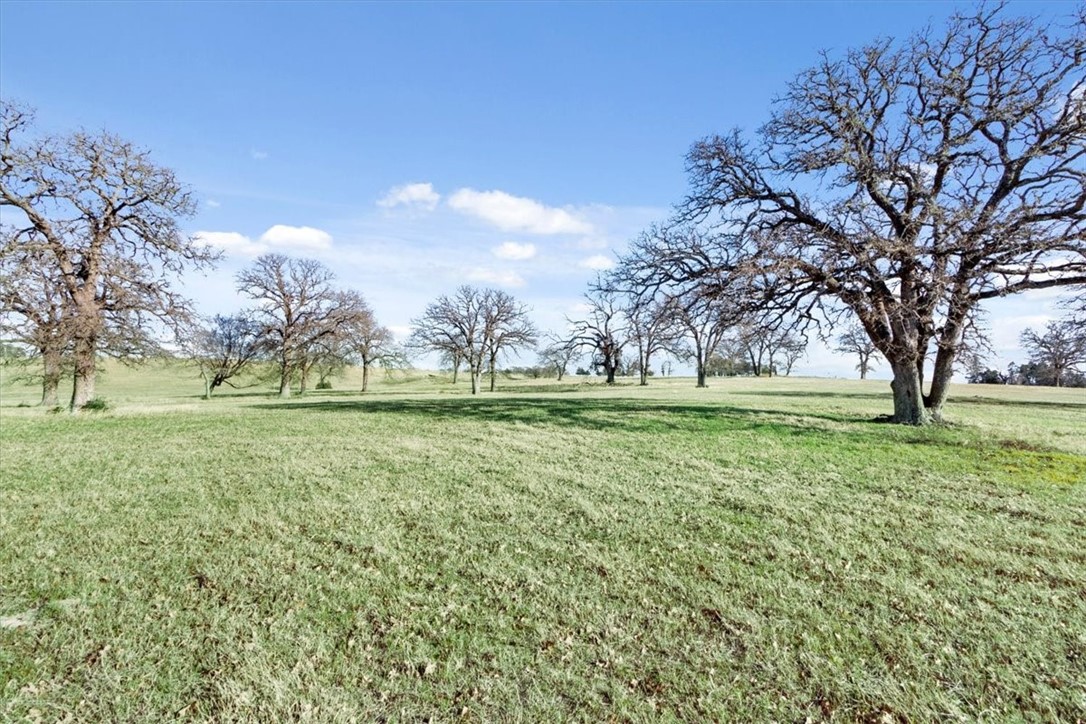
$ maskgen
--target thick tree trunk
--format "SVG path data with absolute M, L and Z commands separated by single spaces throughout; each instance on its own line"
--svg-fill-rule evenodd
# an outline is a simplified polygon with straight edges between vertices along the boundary
M 558 368 L 557 366 L 557 382 L 561 382 L 565 372 L 564 368 L 559 366 Z
M 364 359 L 362 367 L 362 392 L 368 392 L 369 372 L 369 366 Z
M 452 384 L 456 384 L 458 380 L 459 366 L 459 362 L 455 362 L 453 367 L 453 371 Z
M 496 359 L 492 356 L 489 361 L 489 374 L 490 380 L 489 389 L 490 393 L 495 391 L 496 377 Z
M 305 394 L 308 388 L 308 382 L 310 371 L 310 367 L 306 365 L 303 365 L 300 370 L 299 395 Z
M 614 384 L 616 375 L 617 365 L 605 365 L 606 379 L 606 383 L 610 385 Z
M 698 365 L 697 372 L 697 382 L 696 386 L 699 388 L 703 388 L 707 387 L 706 378 L 706 371 L 704 365 Z
M 86 404 L 95 397 L 96 371 L 96 336 L 86 335 L 74 340 L 74 379 L 73 392 L 70 405 L 70 412 L 77 413 Z
M 288 356 L 285 350 L 281 353 L 280 366 L 280 375 L 279 398 L 289 398 L 291 394 L 290 384 L 291 370 Z
M 921 425 L 931 423 L 931 418 L 925 406 L 922 390 L 922 384 L 915 362 L 911 359 L 903 361 L 891 362 L 894 376 L 891 386 L 893 392 L 894 410 L 893 422 L 904 424 Z
M 648 386 L 648 368 L 646 364 L 642 364 L 640 369 L 639 384 L 641 386 Z
M 43 368 L 42 395 L 41 405 L 50 409 L 58 407 L 59 403 L 58 390 L 62 372 L 62 354 L 60 350 L 42 349 Z

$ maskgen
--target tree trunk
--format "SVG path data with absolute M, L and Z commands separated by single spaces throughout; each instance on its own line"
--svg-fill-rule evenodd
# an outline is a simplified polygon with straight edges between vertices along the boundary
M 310 367 L 307 365 L 302 365 L 300 369 L 300 375 L 299 394 L 301 395 L 305 394 L 308 388 L 308 380 L 310 372 Z
M 362 371 L 362 392 L 368 392 L 369 370 L 369 366 L 365 360 L 363 360 Z
M 469 365 L 469 370 L 471 381 L 471 394 L 475 395 L 479 393 L 480 387 L 482 367 L 481 363 L 478 365 Z
M 606 379 L 606 383 L 612 386 L 615 382 L 615 380 L 617 365 L 605 365 Z
M 643 362 L 640 367 L 640 373 L 639 386 L 648 386 L 648 368 L 647 364 Z
M 565 368 L 558 365 L 557 370 L 557 382 L 561 382 L 565 372 Z
M 42 395 L 41 405 L 51 409 L 59 406 L 58 390 L 62 372 L 62 354 L 60 350 L 42 349 L 43 368 Z
M 74 340 L 74 384 L 70 407 L 71 413 L 78 413 L 82 407 L 95 397 L 96 369 L 96 335 L 81 335 Z
M 697 367 L 697 382 L 696 387 L 701 388 L 707 387 L 706 378 L 706 369 L 704 364 L 699 364 Z
M 861 354 L 859 367 L 860 375 L 860 379 L 865 380 L 867 375 L 868 369 L 868 358 L 862 355 Z
M 489 375 L 490 379 L 489 392 L 495 392 L 496 372 L 496 356 L 491 356 L 489 360 Z
M 212 391 L 211 380 L 206 369 L 201 365 L 200 372 L 204 385 L 204 394 L 203 399 L 207 400 L 211 399 Z
M 453 371 L 452 384 L 456 384 L 458 380 L 459 365 L 459 361 L 455 361 L 453 367 Z
M 894 402 L 894 411 L 893 422 L 904 424 L 923 425 L 931 422 L 931 418 L 925 406 L 922 391 L 922 385 L 916 364 L 912 359 L 892 362 L 894 377 L 891 383 Z
M 280 361 L 280 377 L 279 398 L 289 398 L 291 395 L 290 383 L 291 369 L 287 351 L 284 349 L 281 354 Z

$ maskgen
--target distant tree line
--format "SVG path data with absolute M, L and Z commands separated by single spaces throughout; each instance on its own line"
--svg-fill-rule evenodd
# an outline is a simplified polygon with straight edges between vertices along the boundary
M 968 371 L 968 382 L 978 384 L 1000 384 L 1066 387 L 1086 387 L 1086 326 L 1081 319 L 1069 318 L 1049 322 L 1043 331 L 1039 332 L 1031 328 L 1024 331 L 1020 338 L 1020 343 L 1029 356 L 1025 362 L 1011 362 L 1005 372 L 976 364 Z

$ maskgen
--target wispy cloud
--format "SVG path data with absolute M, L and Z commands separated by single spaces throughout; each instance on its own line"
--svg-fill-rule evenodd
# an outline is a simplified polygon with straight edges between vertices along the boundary
M 257 161 L 261 161 L 265 160 L 269 158 L 269 154 L 267 151 L 256 149 L 250 149 L 250 156 L 253 160 Z
M 603 255 L 594 255 L 579 262 L 579 266 L 589 269 L 602 271 L 612 268 L 615 262 L 610 257 Z
M 219 201 L 212 199 L 206 199 L 204 203 L 209 208 L 213 209 L 222 207 Z
M 517 272 L 506 270 L 498 270 L 486 268 L 476 268 L 468 271 L 466 277 L 471 281 L 493 284 L 505 287 L 518 288 L 525 286 L 525 280 Z
M 515 196 L 499 190 L 479 191 L 469 188 L 464 188 L 455 192 L 448 200 L 449 207 L 460 213 L 480 219 L 503 231 L 512 231 L 543 235 L 562 234 L 589 234 L 593 232 L 592 225 L 569 210 L 547 206 L 533 199 Z
M 236 232 L 197 231 L 193 235 L 194 240 L 207 246 L 215 247 L 232 256 L 255 257 L 267 251 L 267 246 L 254 241 L 247 236 Z
M 492 253 L 499 258 L 509 260 L 521 261 L 530 259 L 536 255 L 536 248 L 533 244 L 527 243 L 505 242 L 500 245 L 492 249 Z
M 434 210 L 442 196 L 434 190 L 431 183 L 410 183 L 394 187 L 387 192 L 385 196 L 377 201 L 378 206 L 386 208 L 393 208 L 399 206 L 404 206 Z

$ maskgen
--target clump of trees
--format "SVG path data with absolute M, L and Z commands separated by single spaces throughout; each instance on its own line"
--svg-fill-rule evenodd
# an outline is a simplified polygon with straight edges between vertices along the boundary
M 976 363 L 968 372 L 968 382 L 978 384 L 1002 384 L 1037 385 L 1063 387 L 1086 387 L 1086 326 L 1073 317 L 1049 322 L 1042 331 L 1027 329 L 1021 334 L 1020 343 L 1030 357 L 1023 363 L 1011 363 L 1005 373 Z
M 489 370 L 490 391 L 494 391 L 498 364 L 503 355 L 519 350 L 534 349 L 539 334 L 528 316 L 528 309 L 505 291 L 488 288 L 481 289 L 468 285 L 460 286 L 452 295 L 442 295 L 428 305 L 422 316 L 412 320 L 412 331 L 407 347 L 418 352 L 435 352 L 451 363 L 455 381 L 461 364 L 466 364 L 470 378 L 472 394 L 479 394 L 483 369 Z

